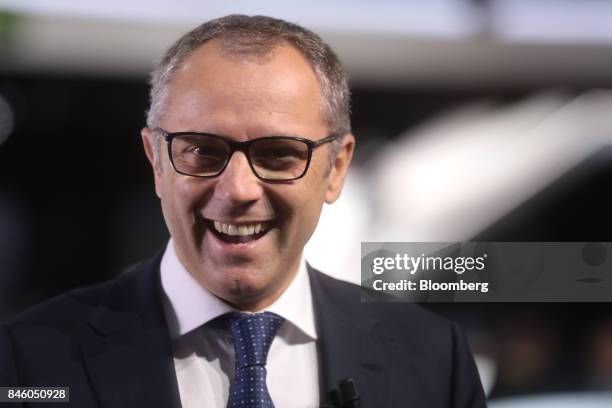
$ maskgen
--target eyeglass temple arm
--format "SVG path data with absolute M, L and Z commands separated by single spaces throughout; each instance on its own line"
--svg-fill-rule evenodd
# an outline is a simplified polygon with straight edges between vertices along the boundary
M 167 131 L 159 127 L 155 127 L 157 128 L 153 128 L 152 131 L 154 133 L 159 133 L 164 139 L 167 143 L 169 141 L 170 135 Z
M 334 141 L 340 138 L 341 136 L 338 134 L 334 134 L 319 140 L 313 143 L 313 148 L 321 145 L 327 143 Z

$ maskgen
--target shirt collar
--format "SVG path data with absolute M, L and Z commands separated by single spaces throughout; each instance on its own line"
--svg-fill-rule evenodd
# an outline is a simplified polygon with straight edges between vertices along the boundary
M 164 309 L 168 322 L 171 338 L 175 339 L 222 315 L 236 310 L 201 286 L 186 269 L 177 256 L 172 238 L 170 240 L 162 257 L 160 268 L 162 287 L 165 295 Z M 298 272 L 294 279 L 287 288 L 275 302 L 264 310 L 275 313 L 294 325 L 312 339 L 317 340 L 310 282 L 304 259 L 302 258 Z

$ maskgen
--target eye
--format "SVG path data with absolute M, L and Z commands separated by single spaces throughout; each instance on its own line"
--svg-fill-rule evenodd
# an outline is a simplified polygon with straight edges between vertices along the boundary
M 276 159 L 297 159 L 299 160 L 306 159 L 308 154 L 308 147 L 305 143 L 298 140 L 286 139 L 263 139 L 252 145 L 251 156 L 255 159 L 267 159 L 271 160 Z
M 199 156 L 220 157 L 224 157 L 227 150 L 215 147 L 195 145 L 188 148 L 187 151 L 194 154 Z
M 289 169 L 298 166 L 307 159 L 307 146 L 303 143 L 291 141 L 280 140 L 278 141 L 268 141 L 258 144 L 251 152 L 251 158 L 255 166 L 272 170 L 278 170 Z
M 180 172 L 192 175 L 208 175 L 213 174 L 223 167 L 226 161 L 229 150 L 229 146 L 222 140 L 218 138 L 205 135 L 183 135 L 174 139 L 172 146 L 173 163 Z
M 264 157 L 266 156 L 271 159 L 287 159 L 300 158 L 300 152 L 293 147 L 283 146 L 276 146 L 274 147 L 270 147 L 268 151 L 264 152 Z

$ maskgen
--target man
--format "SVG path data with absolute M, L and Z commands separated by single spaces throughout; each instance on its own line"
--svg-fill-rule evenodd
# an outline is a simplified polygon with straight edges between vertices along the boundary
M 349 122 L 349 93 L 344 72 L 335 54 L 315 34 L 293 24 L 269 18 L 232 16 L 208 22 L 177 40 L 154 70 L 151 82 L 151 105 L 142 139 L 154 175 L 155 187 L 172 240 L 160 255 L 107 284 L 71 292 L 15 319 L 0 330 L 1 385 L 69 386 L 71 402 L 77 407 L 273 407 L 361 406 L 366 407 L 484 407 L 484 398 L 472 357 L 457 327 L 410 304 L 360 303 L 360 289 L 328 277 L 308 267 L 302 259 L 303 248 L 315 229 L 323 202 L 332 203 L 339 197 L 355 145 Z

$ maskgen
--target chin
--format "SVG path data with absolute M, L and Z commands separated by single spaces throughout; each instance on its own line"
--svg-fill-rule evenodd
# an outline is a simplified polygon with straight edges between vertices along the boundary
M 220 286 L 221 286 L 223 292 L 228 294 L 233 298 L 245 298 L 250 299 L 262 296 L 271 290 L 266 290 L 268 285 L 262 279 L 258 272 L 253 273 L 245 270 L 247 268 L 232 268 L 234 271 L 226 271 L 221 278 Z
M 243 285 L 239 282 L 235 282 L 234 286 L 226 288 L 225 296 L 220 296 L 223 300 L 240 310 L 258 311 L 272 303 L 269 299 L 269 293 L 259 288 L 253 286 Z

